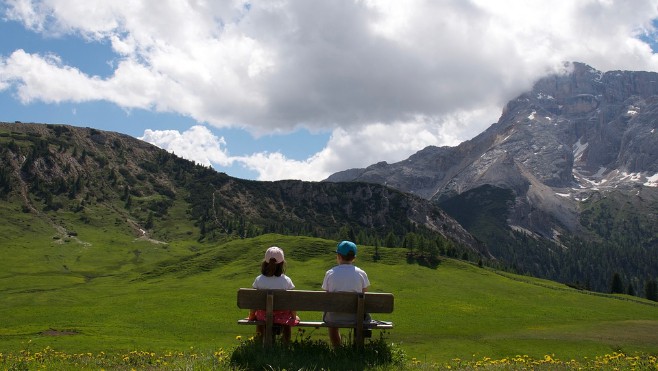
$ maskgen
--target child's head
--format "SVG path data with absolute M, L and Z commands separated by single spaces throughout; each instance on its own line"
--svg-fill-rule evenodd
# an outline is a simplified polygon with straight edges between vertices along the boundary
M 344 262 L 351 262 L 355 259 L 357 252 L 357 248 L 356 244 L 350 241 L 341 241 L 337 246 L 336 253 L 340 258 Z
M 269 277 L 276 276 L 278 277 L 285 272 L 285 260 L 283 250 L 275 246 L 271 246 L 273 247 L 268 248 L 265 254 L 265 256 L 261 265 L 261 273 L 265 276 Z

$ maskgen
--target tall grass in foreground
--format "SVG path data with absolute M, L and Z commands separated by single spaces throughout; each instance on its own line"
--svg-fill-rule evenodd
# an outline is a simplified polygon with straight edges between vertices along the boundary
M 378 369 L 398 369 L 403 368 L 405 361 L 405 354 L 397 345 L 387 343 L 383 335 L 376 340 L 368 341 L 362 349 L 355 349 L 350 344 L 345 344 L 335 349 L 329 347 L 325 341 L 319 340 L 313 340 L 309 337 L 303 337 L 287 344 L 276 342 L 271 348 L 263 349 L 260 340 L 250 339 L 240 344 L 233 352 L 231 356 L 231 365 L 250 370 L 361 370 Z
M 594 370 L 658 370 L 657 356 L 644 354 L 627 355 L 619 352 L 582 360 L 562 360 L 550 354 L 538 359 L 525 355 L 497 359 L 487 358 L 464 360 L 456 358 L 446 363 L 429 363 L 414 358 L 408 359 L 403 351 L 394 344 L 387 344 L 383 337 L 369 343 L 360 352 L 347 345 L 334 350 L 325 342 L 307 338 L 286 344 L 276 343 L 272 348 L 264 350 L 261 344 L 252 338 L 245 341 L 237 337 L 241 344 L 229 351 L 221 349 L 209 352 L 198 352 L 193 349 L 160 353 L 145 351 L 132 351 L 124 353 L 83 353 L 75 354 L 60 352 L 48 347 L 40 351 L 24 350 L 17 353 L 0 354 L 0 370 L 35 370 L 39 369 L 58 370 L 231 370 L 368 370 L 386 371 L 391 370 Z

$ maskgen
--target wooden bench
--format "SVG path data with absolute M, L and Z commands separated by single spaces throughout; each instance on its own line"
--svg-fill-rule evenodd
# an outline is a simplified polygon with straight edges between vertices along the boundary
M 237 304 L 240 309 L 266 310 L 266 320 L 264 321 L 242 319 L 237 322 L 241 325 L 265 325 L 265 332 L 263 338 L 265 347 L 271 345 L 273 337 L 273 311 L 278 310 L 332 312 L 355 313 L 356 318 L 364 318 L 365 313 L 389 313 L 393 312 L 394 296 L 389 293 L 357 293 L 295 290 L 261 290 L 240 288 L 237 294 Z M 367 322 L 358 320 L 357 323 L 329 323 L 321 321 L 302 321 L 295 327 L 327 327 L 350 328 L 355 329 L 355 345 L 364 346 L 364 334 L 367 330 L 376 329 L 389 329 L 393 328 L 392 322 L 374 321 Z M 303 319 L 303 313 L 298 313 L 299 317 Z

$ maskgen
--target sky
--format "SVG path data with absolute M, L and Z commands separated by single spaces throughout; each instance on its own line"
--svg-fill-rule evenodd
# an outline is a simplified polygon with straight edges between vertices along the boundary
M 568 71 L 568 62 L 583 62 L 601 71 L 628 70 L 658 71 L 658 0 L 269 0 L 265 1 L 211 0 L 0 0 L 0 121 L 63 124 L 124 133 L 159 146 L 179 156 L 239 178 L 259 180 L 299 179 L 318 182 L 339 171 L 367 166 L 381 161 L 398 162 L 428 146 L 454 146 L 477 135 L 498 120 L 506 103 L 528 89 L 543 75 Z

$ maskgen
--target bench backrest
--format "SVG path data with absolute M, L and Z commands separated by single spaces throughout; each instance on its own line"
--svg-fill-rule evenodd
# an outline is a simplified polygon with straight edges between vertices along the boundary
M 267 293 L 271 292 L 274 298 L 273 303 L 273 310 L 317 311 L 340 312 L 357 312 L 359 293 L 292 290 L 261 290 L 240 288 L 238 292 L 237 306 L 241 309 L 260 309 L 265 310 L 267 301 Z M 389 293 L 372 293 L 368 292 L 364 294 L 364 310 L 368 313 L 393 313 L 394 296 Z

